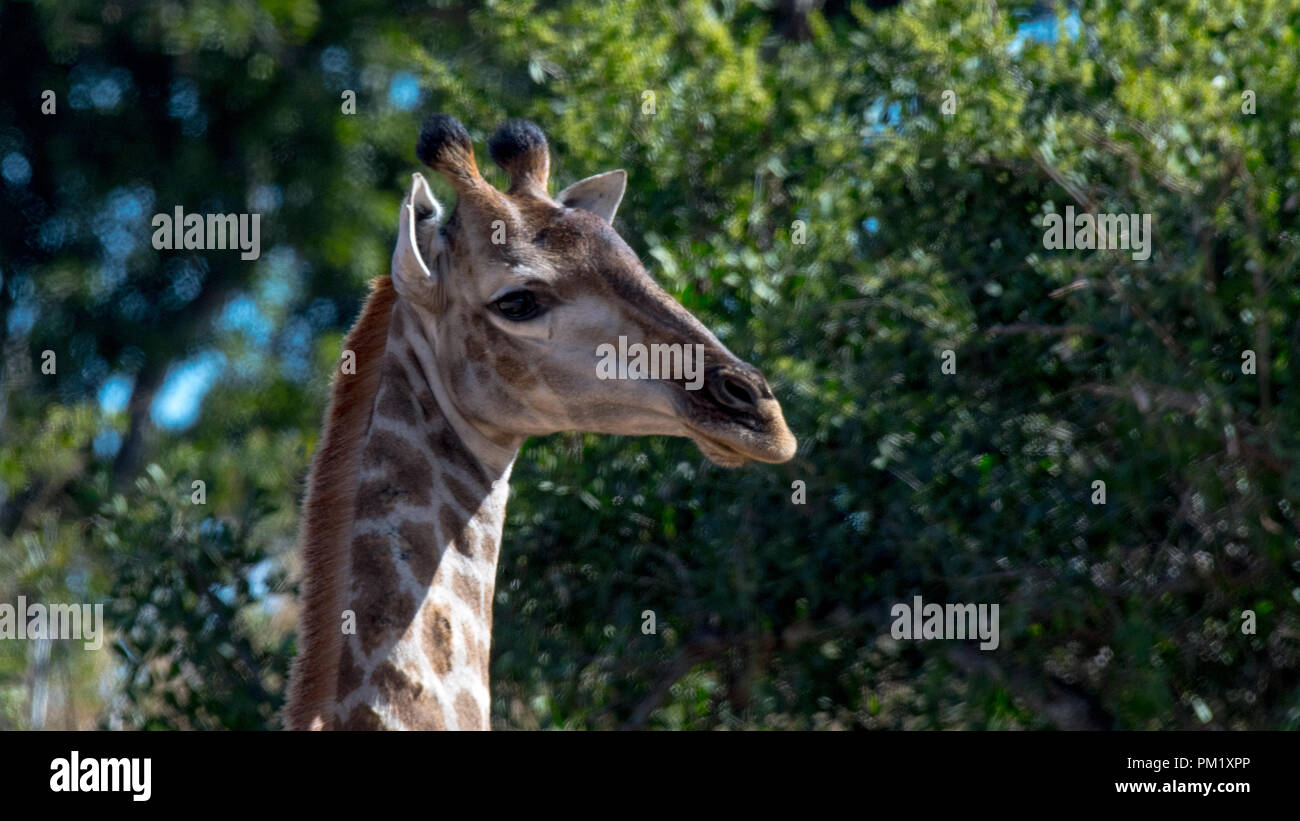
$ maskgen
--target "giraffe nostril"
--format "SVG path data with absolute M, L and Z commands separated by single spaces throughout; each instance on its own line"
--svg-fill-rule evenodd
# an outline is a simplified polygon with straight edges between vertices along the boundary
M 745 411 L 753 410 L 756 404 L 756 392 L 745 382 L 733 376 L 725 375 L 713 380 L 711 393 L 717 401 L 725 406 Z
M 754 400 L 748 389 L 744 386 L 732 379 L 725 380 L 725 390 L 738 400 L 746 404 L 753 404 Z

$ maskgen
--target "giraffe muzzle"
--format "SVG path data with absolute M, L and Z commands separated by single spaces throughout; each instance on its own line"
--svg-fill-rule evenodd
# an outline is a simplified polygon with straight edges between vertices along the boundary
M 797 442 L 786 424 L 779 405 L 761 373 L 754 367 L 739 361 L 708 370 L 705 379 L 705 389 L 698 398 L 692 428 L 693 436 L 703 452 L 713 461 L 724 466 L 736 466 L 750 460 L 774 463 L 784 462 L 793 457 Z

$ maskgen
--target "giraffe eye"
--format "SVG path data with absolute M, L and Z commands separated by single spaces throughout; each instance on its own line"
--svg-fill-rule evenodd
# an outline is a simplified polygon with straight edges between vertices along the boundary
M 509 293 L 497 300 L 494 304 L 502 316 L 513 321 L 522 321 L 530 319 L 538 315 L 541 310 L 532 291 L 521 290 Z

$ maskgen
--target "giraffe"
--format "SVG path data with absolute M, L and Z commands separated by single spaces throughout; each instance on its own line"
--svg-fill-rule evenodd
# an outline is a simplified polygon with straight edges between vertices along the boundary
M 509 176 L 509 189 L 500 191 L 479 174 L 469 133 L 454 117 L 435 113 L 422 125 L 416 155 L 448 181 L 457 199 L 447 220 L 423 175 L 415 173 L 399 212 L 399 228 L 389 276 L 377 278 L 344 347 L 355 356 L 355 369 L 335 373 L 321 444 L 314 457 L 298 535 L 303 569 L 298 655 L 292 669 L 285 723 L 289 729 L 487 729 L 489 725 L 489 655 L 495 580 L 511 470 L 525 438 L 564 431 L 690 437 L 710 461 L 727 467 L 792 459 L 797 444 L 762 373 L 734 356 L 706 327 L 655 283 L 611 224 L 627 185 L 623 169 L 579 180 L 553 197 L 547 194 L 550 156 L 543 132 L 530 121 L 508 120 L 487 141 L 491 157 Z M 598 379 L 596 350 L 622 336 L 633 342 L 699 345 L 704 354 L 702 385 L 670 373 L 659 379 Z

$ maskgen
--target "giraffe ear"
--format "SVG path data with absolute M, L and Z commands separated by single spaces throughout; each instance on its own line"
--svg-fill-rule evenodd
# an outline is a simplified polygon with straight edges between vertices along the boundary
M 556 200 L 564 206 L 583 209 L 592 212 L 608 223 L 612 222 L 626 189 L 627 175 L 623 168 L 589 177 L 574 183 L 566 188 L 557 195 Z
M 412 177 L 411 188 L 401 206 L 397 244 L 392 257 L 391 273 L 395 287 L 401 297 L 426 306 L 436 304 L 440 285 L 436 272 L 446 269 L 439 259 L 446 253 L 446 244 L 440 230 L 442 208 L 434 197 L 424 177 L 416 172 Z

